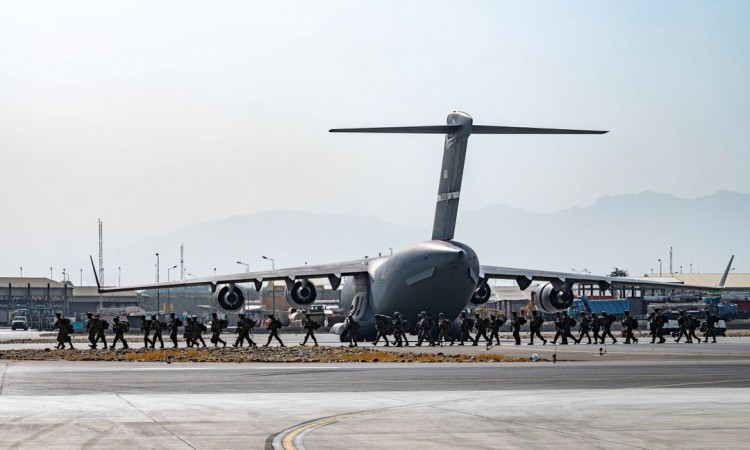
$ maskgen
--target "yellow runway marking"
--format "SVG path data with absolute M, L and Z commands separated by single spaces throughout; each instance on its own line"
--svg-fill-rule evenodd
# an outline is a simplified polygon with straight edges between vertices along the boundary
M 288 450 L 300 450 L 295 441 L 302 433 L 303 433 L 314 428 L 324 426 L 337 421 L 336 417 L 328 418 L 315 421 L 293 429 L 286 434 L 282 440 L 281 443 L 282 448 Z

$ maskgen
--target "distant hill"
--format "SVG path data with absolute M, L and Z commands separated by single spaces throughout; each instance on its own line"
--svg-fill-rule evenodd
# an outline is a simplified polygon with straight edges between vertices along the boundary
M 730 254 L 737 254 L 737 265 L 747 267 L 750 261 L 750 240 L 746 237 L 750 224 L 750 195 L 722 191 L 709 196 L 690 200 L 646 191 L 642 193 L 604 197 L 589 207 L 568 209 L 552 213 L 532 213 L 502 205 L 491 206 L 461 213 L 455 239 L 472 245 L 484 264 L 568 271 L 572 268 L 605 274 L 615 266 L 629 270 L 631 275 L 641 275 L 653 268 L 658 273 L 658 257 L 663 260 L 663 273 L 669 270 L 669 246 L 675 249 L 675 272 L 681 265 L 686 273 L 692 261 L 694 271 L 715 272 L 723 270 Z M 420 229 L 400 226 L 370 217 L 318 214 L 276 210 L 198 224 L 172 234 L 145 239 L 105 255 L 106 265 L 127 267 L 127 282 L 154 280 L 155 251 L 161 254 L 162 280 L 166 280 L 166 268 L 179 264 L 179 245 L 185 243 L 187 271 L 198 276 L 210 275 L 217 267 L 217 273 L 236 273 L 246 269 L 235 261 L 250 263 L 250 270 L 270 269 L 270 262 L 261 259 L 261 254 L 275 258 L 277 267 L 324 263 L 389 253 L 389 246 L 396 250 L 412 243 L 429 239 L 431 223 Z M 179 277 L 179 269 L 171 271 L 172 279 Z

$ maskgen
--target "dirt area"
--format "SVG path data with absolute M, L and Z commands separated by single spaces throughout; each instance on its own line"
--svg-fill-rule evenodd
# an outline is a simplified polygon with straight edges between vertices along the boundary
M 484 354 L 473 356 L 418 353 L 398 353 L 364 348 L 319 347 L 299 347 L 240 348 L 189 348 L 167 349 L 89 350 L 67 349 L 63 350 L 37 349 L 10 350 L 0 351 L 0 360 L 55 360 L 78 361 L 183 362 L 235 362 L 239 363 L 252 362 L 303 362 L 324 363 L 357 362 L 367 363 L 388 362 L 522 362 L 530 361 L 526 358 L 507 357 L 497 354 Z

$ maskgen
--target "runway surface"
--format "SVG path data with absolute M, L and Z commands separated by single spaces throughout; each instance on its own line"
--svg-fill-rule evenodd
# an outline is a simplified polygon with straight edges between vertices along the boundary
M 747 448 L 747 417 L 750 412 L 750 346 L 747 338 L 729 338 L 715 345 L 614 346 L 602 357 L 593 346 L 558 349 L 559 363 L 332 364 L 130 363 L 0 361 L 0 448 L 35 448 L 52 445 L 58 448 L 106 447 L 161 448 L 305 448 L 310 449 L 455 448 Z M 541 351 L 540 347 L 502 345 L 501 353 Z M 487 352 L 480 347 L 419 349 L 419 351 Z

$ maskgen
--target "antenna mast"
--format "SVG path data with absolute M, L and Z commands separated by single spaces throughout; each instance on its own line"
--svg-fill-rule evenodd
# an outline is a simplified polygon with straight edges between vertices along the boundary
M 99 245 L 99 280 L 102 286 L 104 286 L 104 279 L 103 256 L 103 223 L 101 219 L 98 219 Z
M 184 244 L 185 243 L 181 244 L 180 257 L 180 274 L 181 280 L 184 280 L 185 275 L 184 262 Z

